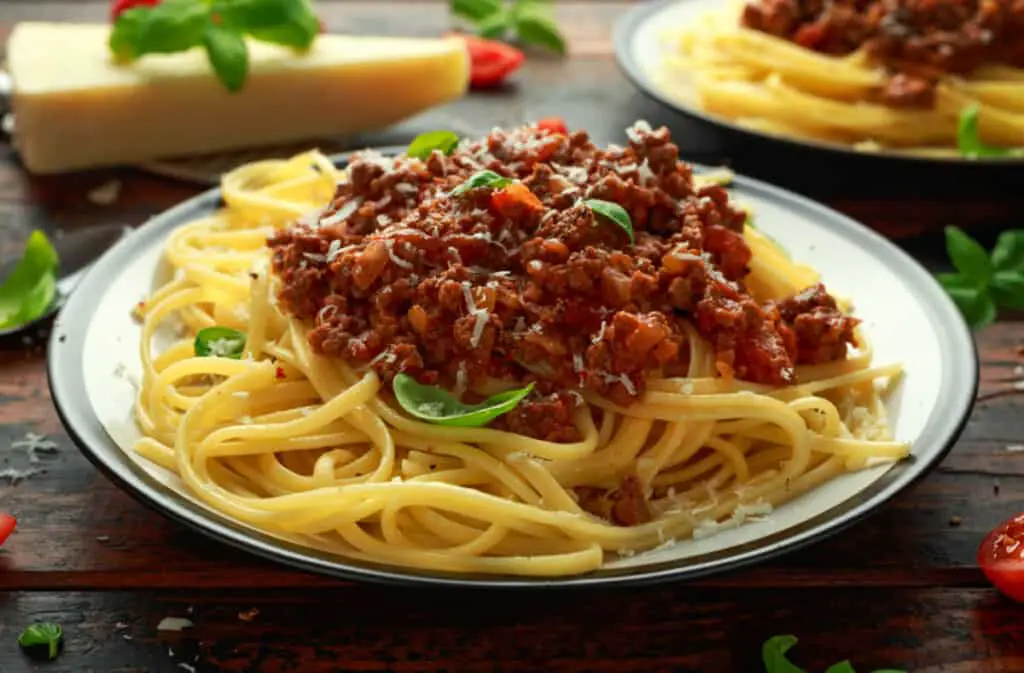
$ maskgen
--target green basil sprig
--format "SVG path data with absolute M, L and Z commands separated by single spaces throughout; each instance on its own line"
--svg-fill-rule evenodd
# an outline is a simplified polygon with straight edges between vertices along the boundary
M 489 39 L 505 40 L 511 33 L 519 43 L 540 46 L 561 55 L 565 54 L 567 49 L 565 40 L 553 16 L 552 3 L 546 0 L 516 0 L 507 6 L 502 0 L 451 0 L 450 7 L 453 14 L 473 25 L 477 34 L 481 37 Z
M 976 103 L 961 110 L 958 121 L 957 140 L 959 152 L 964 156 L 971 158 L 988 157 L 993 158 L 1024 157 L 1024 148 L 1014 149 L 990 146 L 981 140 L 979 129 L 979 108 Z
M 235 359 L 240 359 L 245 350 L 246 340 L 246 335 L 239 331 L 229 328 L 217 326 L 200 330 L 194 340 L 194 351 L 196 356 L 203 357 L 225 357 Z
M 56 296 L 56 281 L 59 264 L 59 256 L 46 236 L 41 230 L 35 230 L 29 237 L 23 255 L 11 273 L 0 285 L 0 328 L 14 327 L 30 322 L 44 313 L 52 304 Z
M 806 673 L 806 671 L 789 661 L 787 653 L 799 640 L 793 635 L 779 635 L 768 639 L 762 646 L 762 658 L 766 673 Z M 849 660 L 845 660 L 832 665 L 824 673 L 856 673 Z M 905 673 L 907 672 L 893 669 L 878 669 L 873 673 Z
M 308 49 L 320 31 L 320 23 L 308 0 L 164 0 L 158 5 L 133 8 L 122 13 L 115 23 L 107 44 L 117 60 L 130 63 L 149 54 L 167 54 L 203 47 L 214 72 L 228 91 L 236 92 L 243 87 L 249 71 L 249 60 L 245 37 L 302 50 Z
M 630 217 L 627 211 L 620 205 L 612 202 L 595 199 L 588 199 L 583 202 L 597 215 L 606 218 L 623 229 L 629 236 L 631 243 L 635 243 L 635 236 Z
M 459 196 L 473 189 L 482 188 L 486 187 L 497 190 L 512 184 L 514 180 L 502 176 L 490 170 L 484 170 L 476 173 L 453 189 L 450 194 L 452 196 Z
M 53 660 L 58 657 L 63 634 L 63 630 L 61 626 L 55 623 L 44 622 L 33 624 L 24 629 L 18 640 L 18 645 L 29 653 L 38 650 L 44 652 L 47 659 Z
M 957 227 L 951 226 L 945 229 L 947 254 L 957 272 L 937 274 L 937 279 L 957 305 L 965 319 L 972 328 L 982 328 L 995 320 L 999 309 L 1024 309 L 1024 230 L 1005 231 L 999 237 L 995 246 L 990 254 L 974 239 Z
M 459 136 L 451 131 L 441 130 L 420 133 L 410 144 L 406 152 L 409 157 L 425 160 L 431 155 L 434 150 L 439 150 L 446 155 L 450 155 L 459 144 Z
M 461 402 L 449 392 L 439 387 L 421 384 L 407 374 L 398 374 L 393 381 L 394 394 L 398 402 L 407 413 L 422 420 L 439 425 L 466 427 L 481 427 L 516 407 L 534 389 L 534 382 L 522 388 L 502 392 L 492 396 L 478 404 L 468 405 Z

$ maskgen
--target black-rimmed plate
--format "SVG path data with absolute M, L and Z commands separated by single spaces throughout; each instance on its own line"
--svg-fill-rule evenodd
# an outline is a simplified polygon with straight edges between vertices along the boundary
M 907 162 L 911 164 L 933 164 L 997 168 L 1010 167 L 1020 170 L 1024 160 L 983 158 L 969 159 L 955 155 L 938 155 L 902 152 L 890 150 L 862 151 L 848 145 L 765 133 L 747 128 L 723 117 L 704 111 L 697 102 L 695 95 L 686 82 L 679 82 L 670 89 L 658 81 L 665 49 L 664 36 L 675 28 L 689 25 L 707 12 L 721 8 L 726 0 L 651 0 L 639 4 L 621 17 L 614 28 L 613 41 L 615 57 L 620 68 L 631 82 L 643 93 L 659 103 L 681 114 L 707 123 L 742 139 L 766 140 L 770 142 L 799 147 L 837 156 L 868 158 L 874 157 L 891 162 Z
M 913 442 L 911 459 L 842 476 L 808 494 L 782 506 L 764 518 L 704 539 L 679 541 L 642 554 L 611 560 L 604 569 L 584 576 L 543 579 L 424 572 L 357 562 L 280 539 L 221 516 L 190 495 L 175 475 L 136 456 L 130 448 L 140 434 L 131 416 L 140 367 L 138 352 L 140 327 L 131 317 L 132 308 L 153 284 L 167 236 L 175 227 L 215 210 L 221 203 L 219 189 L 209 191 L 152 219 L 112 248 L 88 274 L 57 319 L 49 349 L 49 376 L 54 402 L 67 429 L 85 455 L 122 489 L 168 516 L 215 539 L 290 566 L 349 579 L 456 586 L 537 587 L 638 583 L 691 578 L 761 561 L 835 533 L 878 508 L 938 463 L 954 443 L 970 412 L 977 388 L 978 367 L 972 338 L 953 304 L 926 270 L 890 242 L 844 216 L 804 198 L 752 179 L 737 177 L 731 192 L 756 210 L 759 228 L 780 242 L 796 259 L 815 265 L 832 291 L 851 297 L 871 339 L 876 364 L 903 362 L 907 374 L 889 404 L 890 421 L 898 439 Z

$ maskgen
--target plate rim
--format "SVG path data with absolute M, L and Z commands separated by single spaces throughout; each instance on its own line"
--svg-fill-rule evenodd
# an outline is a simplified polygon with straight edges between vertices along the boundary
M 649 0 L 630 9 L 617 20 L 612 31 L 612 46 L 616 64 L 633 86 L 650 99 L 675 112 L 747 138 L 786 144 L 806 150 L 831 153 L 838 156 L 863 158 L 894 162 L 907 162 L 914 165 L 975 166 L 988 168 L 1024 166 L 1024 158 L 997 159 L 989 157 L 967 158 L 901 154 L 887 150 L 864 152 L 835 143 L 763 133 L 743 127 L 719 116 L 710 114 L 695 106 L 687 106 L 669 97 L 651 80 L 634 56 L 632 49 L 633 38 L 641 25 L 674 5 L 686 3 L 701 2 L 707 0 Z
M 841 213 L 794 192 L 739 174 L 733 183 L 791 210 L 808 212 L 819 223 L 858 239 L 861 245 L 886 259 L 916 292 L 922 311 L 935 329 L 944 363 L 943 381 L 953 378 L 964 385 L 944 385 L 914 445 L 926 440 L 931 455 L 898 463 L 862 490 L 812 518 L 753 541 L 700 556 L 631 568 L 555 578 L 477 575 L 418 570 L 346 559 L 262 533 L 188 501 L 147 474 L 108 434 L 94 412 L 86 391 L 83 367 L 84 346 L 92 314 L 91 297 L 103 297 L 117 275 L 110 272 L 122 258 L 155 239 L 161 239 L 194 211 L 215 208 L 222 204 L 220 187 L 211 188 L 151 217 L 97 260 L 57 316 L 48 344 L 47 377 L 53 402 L 65 431 L 87 459 L 119 489 L 156 512 L 208 538 L 266 560 L 329 578 L 389 585 L 489 589 L 519 589 L 636 586 L 693 579 L 752 566 L 828 538 L 857 523 L 925 476 L 946 457 L 961 435 L 972 413 L 979 384 L 980 365 L 973 336 L 952 301 L 921 263 L 883 236 Z M 343 165 L 357 150 L 330 156 L 335 165 Z M 404 147 L 373 147 L 384 155 L 400 152 Z M 713 168 L 692 162 L 695 172 Z

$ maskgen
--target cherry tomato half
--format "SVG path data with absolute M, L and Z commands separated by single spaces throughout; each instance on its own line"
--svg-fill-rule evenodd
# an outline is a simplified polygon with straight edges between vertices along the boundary
M 114 0 L 111 7 L 111 22 L 116 22 L 118 18 L 123 12 L 136 7 L 150 7 L 159 4 L 161 0 Z
M 1020 602 L 1024 602 L 1024 512 L 1001 523 L 986 536 L 979 547 L 977 560 L 984 573 L 996 588 L 1009 597 Z
M 475 88 L 485 88 L 498 86 L 504 81 L 506 77 L 519 68 L 525 60 L 525 54 L 516 48 L 496 40 L 490 40 L 462 33 L 453 33 L 449 35 L 462 39 L 466 44 L 470 59 L 470 85 Z
M 4 542 L 14 530 L 16 525 L 16 519 L 12 516 L 0 512 L 0 544 L 1 546 Z
M 567 135 L 568 133 L 568 129 L 564 120 L 560 117 L 547 117 L 539 120 L 536 124 L 537 128 L 553 133 Z

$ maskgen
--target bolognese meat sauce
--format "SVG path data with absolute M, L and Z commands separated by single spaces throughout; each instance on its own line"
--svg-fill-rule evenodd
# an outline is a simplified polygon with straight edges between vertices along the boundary
M 553 442 L 579 439 L 573 419 L 580 389 L 595 392 L 625 407 L 644 393 L 647 375 L 682 376 L 689 370 L 688 325 L 713 345 L 722 374 L 774 386 L 795 383 L 795 364 L 844 359 L 857 320 L 843 315 L 821 285 L 780 303 L 759 304 L 743 286 L 752 253 L 741 234 L 746 214 L 731 203 L 720 185 L 698 187 L 667 131 L 640 122 L 627 131 L 629 146 L 597 148 L 584 132 L 563 133 L 533 126 L 491 133 L 480 142 L 463 142 L 449 157 L 436 150 L 426 161 L 364 152 L 354 157 L 330 207 L 313 223 L 299 224 L 272 237 L 273 267 L 281 280 L 278 300 L 289 313 L 314 325 L 308 339 L 316 353 L 342 358 L 356 368 L 371 367 L 387 383 L 401 371 L 426 384 L 437 384 L 469 399 L 491 380 L 537 384 L 531 396 L 491 425 Z M 618 204 L 630 214 L 635 237 L 594 213 L 583 200 L 598 199 Z M 452 191 L 484 169 L 513 180 L 509 185 Z
M 1024 68 L 1024 0 L 748 0 L 740 20 L 744 26 L 788 40 L 812 50 L 833 55 L 847 55 L 862 48 L 889 68 L 893 75 L 877 96 L 883 103 L 902 107 L 932 107 L 937 77 L 946 73 L 966 75 L 987 63 L 1000 63 Z

